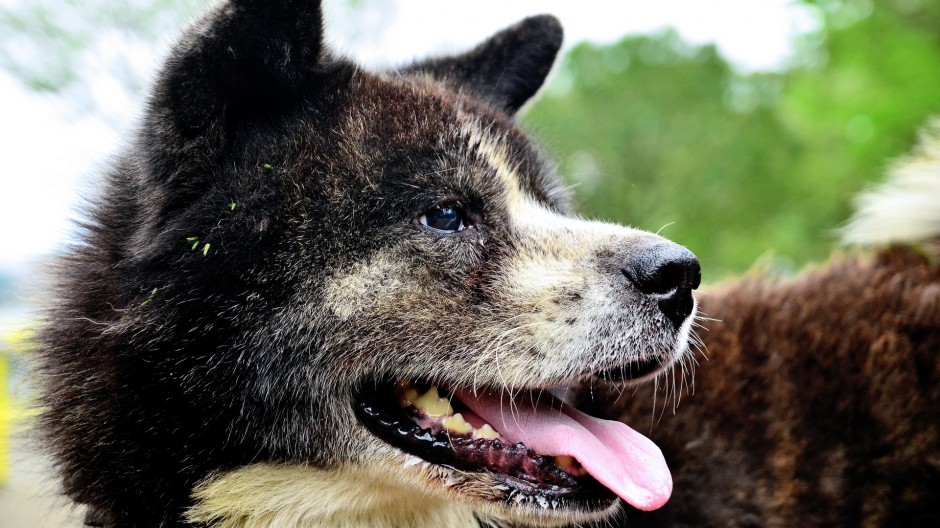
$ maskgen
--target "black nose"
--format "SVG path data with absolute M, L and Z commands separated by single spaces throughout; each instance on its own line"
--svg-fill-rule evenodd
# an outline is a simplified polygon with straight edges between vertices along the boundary
M 678 328 L 692 312 L 694 303 L 691 291 L 697 288 L 701 281 L 701 271 L 699 261 L 691 251 L 677 244 L 671 243 L 663 243 L 652 246 L 633 256 L 620 268 L 622 272 L 637 290 L 645 294 L 656 296 L 661 310 Z

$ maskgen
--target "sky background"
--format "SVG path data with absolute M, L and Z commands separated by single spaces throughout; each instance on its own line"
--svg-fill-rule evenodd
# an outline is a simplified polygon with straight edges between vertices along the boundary
M 0 10 L 16 14 L 28 9 L 46 8 L 55 22 L 82 40 L 79 50 L 63 54 L 55 42 L 0 36 L 0 45 L 13 64 L 39 71 L 61 67 L 64 60 L 75 76 L 57 93 L 40 93 L 25 85 L 18 76 L 0 69 L 0 147 L 3 169 L 0 173 L 0 272 L 25 273 L 67 240 L 83 196 L 93 196 L 97 174 L 134 128 L 141 99 L 161 58 L 180 31 L 180 23 L 197 13 L 201 3 L 195 0 L 156 20 L 147 31 L 133 31 L 100 22 L 105 1 L 33 0 L 0 0 Z M 335 49 L 375 68 L 401 64 L 418 57 L 466 50 L 505 26 L 532 14 L 550 13 L 559 17 L 566 31 L 565 47 L 586 40 L 609 44 L 626 35 L 675 28 L 683 39 L 694 44 L 714 43 L 720 52 L 743 72 L 785 68 L 793 52 L 793 37 L 816 30 L 820 20 L 812 8 L 782 0 L 640 1 L 603 2 L 582 0 L 445 2 L 425 0 L 339 2 L 326 1 L 328 41 Z M 151 8 L 155 0 L 136 0 L 127 4 Z

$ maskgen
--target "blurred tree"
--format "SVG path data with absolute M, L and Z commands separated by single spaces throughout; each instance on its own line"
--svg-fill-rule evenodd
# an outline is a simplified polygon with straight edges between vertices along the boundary
M 779 118 L 807 149 L 794 168 L 794 184 L 801 188 L 804 207 L 816 216 L 817 228 L 836 225 L 849 214 L 848 198 L 867 182 L 878 179 L 892 159 L 910 150 L 918 129 L 930 114 L 940 111 L 940 2 L 925 0 L 887 0 L 874 4 L 866 0 L 828 1 L 812 3 L 818 6 L 825 23 L 825 34 L 813 39 L 823 41 L 815 50 L 805 49 L 803 65 L 791 71 L 777 111 Z
M 709 281 L 745 270 L 765 252 L 788 257 L 777 261 L 786 268 L 824 258 L 833 244 L 833 229 L 846 219 L 852 194 L 882 174 L 886 161 L 908 150 L 919 125 L 932 113 L 940 110 L 940 3 L 914 0 L 888 1 L 875 5 L 864 0 L 812 2 L 821 22 L 821 32 L 801 37 L 793 66 L 782 73 L 738 73 L 709 46 L 695 47 L 683 43 L 675 33 L 626 38 L 613 46 L 578 45 L 567 55 L 546 94 L 527 109 L 524 119 L 557 155 L 562 171 L 574 187 L 583 213 L 656 231 L 685 244 L 699 254 Z
M 691 246 L 710 272 L 720 265 L 724 270 L 745 268 L 755 258 L 748 250 L 767 246 L 768 239 L 780 238 L 780 226 L 789 226 L 793 208 L 778 203 L 788 189 L 789 168 L 801 152 L 768 105 L 778 86 L 776 77 L 742 78 L 737 76 L 712 47 L 693 48 L 684 44 L 674 32 L 655 36 L 626 38 L 614 46 L 600 47 L 584 44 L 573 49 L 563 62 L 558 81 L 571 86 L 552 89 L 531 107 L 525 118 L 561 157 L 562 172 L 570 176 L 585 213 L 655 231 L 662 229 L 665 235 Z
M 20 0 L 0 8 L 0 67 L 10 72 L 35 90 L 57 92 L 70 88 L 74 82 L 82 77 L 80 70 L 87 66 L 81 56 L 91 50 L 107 57 L 115 57 L 117 61 L 110 73 L 120 75 L 122 81 L 136 85 L 147 79 L 139 70 L 151 65 L 134 65 L 133 46 L 140 45 L 149 49 L 162 37 L 166 38 L 166 29 L 180 27 L 204 6 L 206 0 L 47 0 L 26 5 L 25 0 Z M 118 43 L 122 49 L 107 48 Z M 110 36 L 119 36 L 121 40 L 109 39 Z
M 118 93 L 130 101 L 136 101 L 148 84 L 160 56 L 188 23 L 216 1 L 210 0 L 43 0 L 37 3 L 26 0 L 11 0 L 0 7 L 0 67 L 34 91 L 60 95 L 72 108 L 101 116 L 108 115 Z M 364 0 L 333 0 L 326 11 L 331 26 L 341 26 L 343 34 L 357 36 L 365 23 L 353 24 L 364 5 Z M 389 6 L 384 4 L 370 9 L 378 14 L 387 13 Z M 113 126 L 119 127 L 128 116 L 119 114 Z M 373 17 L 369 22 L 373 25 L 385 19 Z

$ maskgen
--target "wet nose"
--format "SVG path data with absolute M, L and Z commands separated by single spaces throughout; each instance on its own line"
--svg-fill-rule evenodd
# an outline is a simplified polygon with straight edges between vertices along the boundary
M 694 303 L 691 291 L 697 288 L 701 281 L 701 271 L 699 261 L 693 253 L 684 247 L 673 243 L 662 243 L 647 248 L 629 258 L 621 268 L 621 272 L 637 290 L 645 294 L 657 297 L 660 310 L 678 328 L 692 312 Z

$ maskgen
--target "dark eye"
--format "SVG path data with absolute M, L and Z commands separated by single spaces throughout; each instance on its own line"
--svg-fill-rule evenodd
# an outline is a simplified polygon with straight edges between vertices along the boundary
M 426 226 L 439 231 L 451 233 L 462 231 L 466 228 L 463 212 L 459 209 L 452 207 L 437 207 L 418 217 L 418 222 Z

